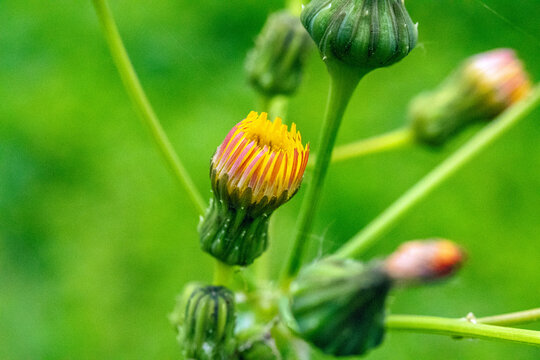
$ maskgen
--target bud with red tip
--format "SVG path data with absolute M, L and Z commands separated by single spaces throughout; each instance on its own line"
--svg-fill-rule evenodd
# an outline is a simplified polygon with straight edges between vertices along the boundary
M 464 253 L 458 246 L 449 240 L 436 239 L 421 241 L 410 241 L 403 244 L 385 260 L 384 265 L 385 271 L 392 280 L 402 282 L 419 282 L 437 280 L 448 276 L 452 274 L 460 267 L 464 260 Z

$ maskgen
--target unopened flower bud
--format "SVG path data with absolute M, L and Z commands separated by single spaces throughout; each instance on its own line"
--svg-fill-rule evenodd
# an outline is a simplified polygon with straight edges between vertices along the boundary
M 232 359 L 235 353 L 236 343 L 234 336 L 235 314 L 234 294 L 226 288 L 217 286 L 201 286 L 194 289 L 190 289 L 191 293 L 187 302 L 182 323 L 179 327 L 179 340 L 185 359 L 206 360 L 227 360 Z
M 525 97 L 531 88 L 529 78 L 523 67 L 521 61 L 516 57 L 514 51 L 510 49 L 498 49 L 474 56 L 468 59 L 434 91 L 423 93 L 413 99 L 409 107 L 409 116 L 412 128 L 418 141 L 432 145 L 438 145 L 442 144 L 465 127 L 479 121 L 492 119 L 516 102 Z
M 437 239 L 432 240 L 418 241 L 410 241 L 403 244 L 385 260 L 384 268 L 387 273 L 394 281 L 405 282 L 415 282 L 432 281 L 446 277 L 454 273 L 461 265 L 464 259 L 464 254 L 458 246 L 449 240 Z
M 268 221 L 272 212 L 293 197 L 300 186 L 309 155 L 309 143 L 305 148 L 302 144 L 301 136 L 293 122 L 290 130 L 282 124 L 280 118 L 276 118 L 274 122 L 268 121 L 266 113 L 251 112 L 248 117 L 233 127 L 212 158 L 210 171 L 212 188 L 214 197 L 199 227 L 200 239 L 202 249 L 227 264 L 244 266 L 250 264 L 266 250 L 268 241 Z
M 302 270 L 298 278 L 291 286 L 291 297 L 290 312 L 296 323 L 296 331 L 301 337 L 310 342 L 326 353 L 336 356 L 348 356 L 364 354 L 381 343 L 384 335 L 385 300 L 391 287 L 391 281 L 382 268 L 381 264 L 376 262 L 364 264 L 351 260 L 339 260 L 330 258 L 308 266 Z
M 270 15 L 268 19 L 256 41 L 256 45 L 248 54 L 245 65 L 246 70 L 250 82 L 255 89 L 265 95 L 270 97 L 278 95 L 290 95 L 295 92 L 300 83 L 306 56 L 312 45 L 309 36 L 298 19 L 299 18 L 284 10 Z
M 389 66 L 401 60 L 415 47 L 417 40 L 417 27 L 412 21 L 405 7 L 403 0 L 313 0 L 302 10 L 301 21 L 319 48 L 323 60 L 336 59 L 354 67 L 369 70 L 381 67 Z

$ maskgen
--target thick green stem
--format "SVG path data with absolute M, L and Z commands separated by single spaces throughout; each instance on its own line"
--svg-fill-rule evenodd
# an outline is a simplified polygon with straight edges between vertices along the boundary
M 183 165 L 176 153 L 157 117 L 142 87 L 124 46 L 110 9 L 106 0 L 92 0 L 97 14 L 100 20 L 110 51 L 126 90 L 150 131 L 152 136 L 164 158 L 175 176 L 188 193 L 199 214 L 203 214 L 206 206 L 202 197 L 193 182 L 188 172 Z
M 213 284 L 217 286 L 223 286 L 228 287 L 231 285 L 234 272 L 234 267 L 224 263 L 217 259 L 214 259 L 214 275 Z
M 338 130 L 347 105 L 361 77 L 365 74 L 356 69 L 352 69 L 345 66 L 328 64 L 330 76 L 330 86 L 325 118 L 318 145 L 319 145 L 318 157 L 312 175 L 311 182 L 308 186 L 299 215 L 293 248 L 287 263 L 283 278 L 282 287 L 287 288 L 290 281 L 297 273 L 301 265 L 306 246 L 306 241 L 312 228 L 313 222 L 321 195 L 324 182 Z
M 533 309 L 517 312 L 492 316 L 477 318 L 474 320 L 478 323 L 494 325 L 505 326 L 511 326 L 520 324 L 524 324 L 534 322 L 540 320 L 540 308 Z
M 394 225 L 415 205 L 423 199 L 470 160 L 482 150 L 492 143 L 533 110 L 540 102 L 540 86 L 537 86 L 526 99 L 510 108 L 487 126 L 458 150 L 416 184 L 361 231 L 340 248 L 333 256 L 341 258 L 355 257 L 359 255 L 372 245 L 387 231 Z
M 540 331 L 526 330 L 493 325 L 479 324 L 475 324 L 462 319 L 451 319 L 427 316 L 401 315 L 392 315 L 387 317 L 385 326 L 389 330 L 395 330 L 446 335 L 457 337 L 474 338 L 514 342 L 519 343 L 540 346 Z
M 331 159 L 331 163 L 339 162 L 376 153 L 402 148 L 414 142 L 414 134 L 410 128 L 403 128 L 366 139 L 362 139 L 352 143 L 338 146 L 333 151 Z M 307 166 L 308 168 L 312 168 L 316 159 L 312 156 Z

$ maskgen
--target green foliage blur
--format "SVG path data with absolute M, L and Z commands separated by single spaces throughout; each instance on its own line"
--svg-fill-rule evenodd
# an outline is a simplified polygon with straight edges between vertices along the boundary
M 0 11 L 0 359 L 176 359 L 181 355 L 167 317 L 183 284 L 190 280 L 211 281 L 212 260 L 198 249 L 197 212 L 166 167 L 122 87 L 90 1 L 1 0 Z M 395 292 L 391 312 L 462 317 L 472 310 L 478 317 L 540 306 L 540 111 L 536 111 L 418 206 L 371 250 L 371 256 L 385 255 L 405 240 L 435 236 L 450 238 L 463 245 L 470 258 L 465 268 L 453 279 L 443 284 Z M 142 82 L 173 143 L 205 197 L 210 197 L 208 170 L 210 156 L 232 126 L 256 108 L 257 98 L 245 79 L 242 63 L 268 13 L 284 6 L 280 1 L 111 0 L 111 7 Z M 413 20 L 419 22 L 419 47 L 400 64 L 369 74 L 356 91 L 337 140 L 341 144 L 394 129 L 404 124 L 406 104 L 417 92 L 435 87 L 465 56 L 499 47 L 515 48 L 535 80 L 540 79 L 540 6 L 537 0 L 408 0 L 407 6 Z M 330 170 L 310 249 L 312 258 L 329 252 L 345 241 L 475 132 L 476 127 L 440 151 L 418 147 L 336 164 Z M 382 346 L 370 354 L 370 359 L 539 359 L 540 349 L 521 345 L 455 339 L 432 335 L 390 332 Z M 300 91 L 291 101 L 287 120 L 296 122 L 305 141 L 311 141 L 315 153 L 329 79 L 317 53 L 313 51 Z M 276 230 L 270 250 L 273 274 L 277 274 L 287 252 L 303 191 L 275 214 Z M 539 323 L 525 327 L 540 330 Z

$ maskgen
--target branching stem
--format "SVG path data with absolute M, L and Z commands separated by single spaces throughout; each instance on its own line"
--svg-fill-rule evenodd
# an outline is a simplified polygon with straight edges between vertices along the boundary
M 482 130 L 468 142 L 417 183 L 362 230 L 341 247 L 333 256 L 341 258 L 355 257 L 360 255 L 371 246 L 387 231 L 393 226 L 412 208 L 446 180 L 453 175 L 464 165 L 470 161 L 481 151 L 496 140 L 540 104 L 540 86 L 537 86 L 526 99 L 510 108 Z

